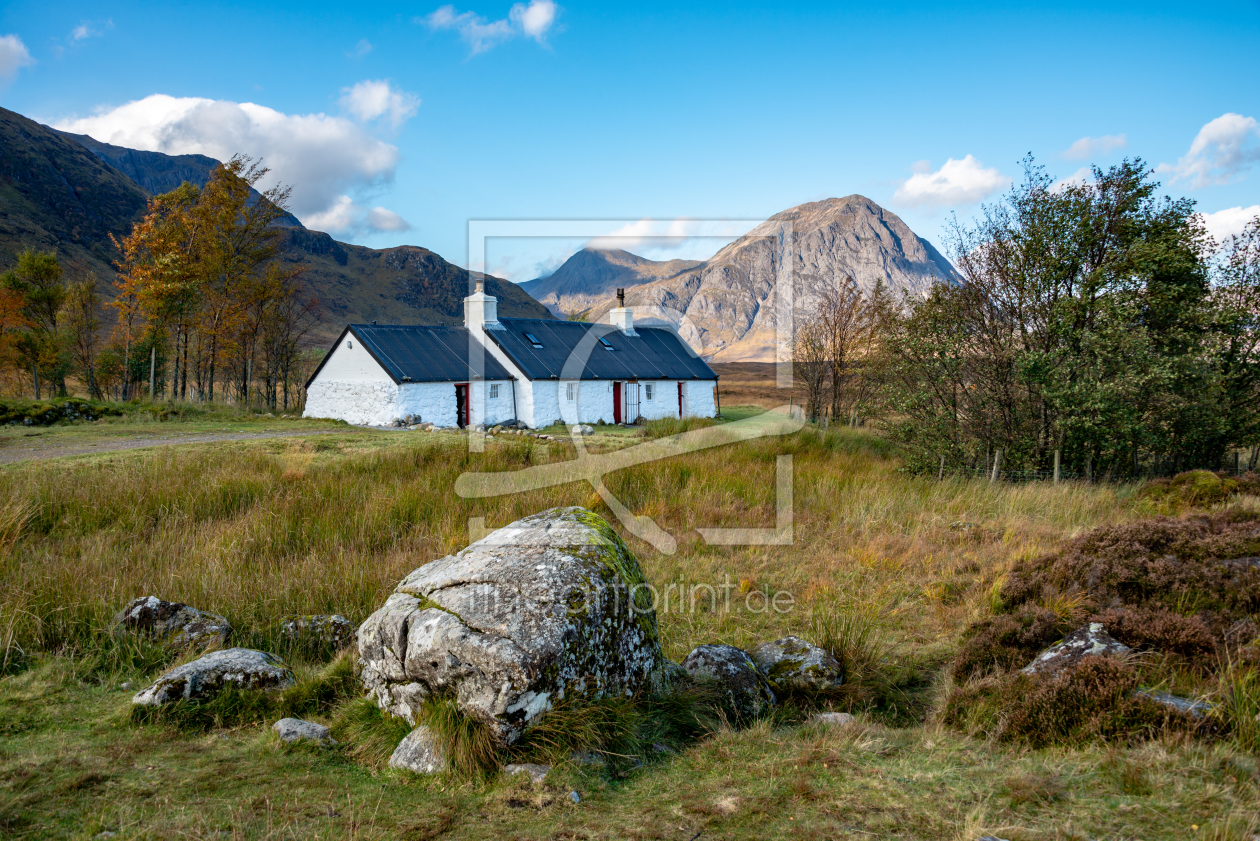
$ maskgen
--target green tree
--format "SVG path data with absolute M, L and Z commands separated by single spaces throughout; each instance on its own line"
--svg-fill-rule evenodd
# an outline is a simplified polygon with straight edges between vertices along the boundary
M 16 344 L 19 355 L 26 367 L 35 371 L 35 390 L 39 392 L 39 379 L 45 379 L 53 385 L 58 395 L 66 395 L 65 376 L 69 367 L 64 338 L 59 331 L 58 316 L 66 299 L 67 291 L 62 281 L 62 269 L 54 253 L 25 250 L 19 256 L 16 267 L 0 277 L 0 285 L 19 296 L 22 302 L 21 311 L 29 326 Z

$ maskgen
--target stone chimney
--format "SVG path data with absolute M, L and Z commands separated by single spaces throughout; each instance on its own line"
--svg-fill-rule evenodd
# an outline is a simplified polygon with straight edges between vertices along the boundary
M 504 329 L 497 318 L 497 298 L 486 294 L 484 290 L 484 282 L 483 278 L 477 278 L 474 293 L 464 299 L 464 305 L 465 327 L 471 330 Z
M 625 306 L 624 288 L 617 288 L 617 295 L 618 306 L 610 311 L 610 323 L 615 326 L 624 334 L 630 336 L 637 336 L 633 322 L 633 311 Z

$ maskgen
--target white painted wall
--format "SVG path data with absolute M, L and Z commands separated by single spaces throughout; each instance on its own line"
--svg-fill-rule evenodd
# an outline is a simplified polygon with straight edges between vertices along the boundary
M 303 417 L 338 419 L 357 425 L 384 425 L 395 418 L 394 408 L 398 395 L 398 388 L 390 379 L 383 382 L 372 380 L 356 382 L 330 380 L 324 377 L 322 372 L 309 386 Z
M 510 381 L 476 381 L 471 384 L 470 404 L 472 425 L 484 423 L 487 427 L 514 419 L 512 385 Z M 498 398 L 490 396 L 493 385 L 498 385 Z M 454 391 L 452 384 L 452 400 Z

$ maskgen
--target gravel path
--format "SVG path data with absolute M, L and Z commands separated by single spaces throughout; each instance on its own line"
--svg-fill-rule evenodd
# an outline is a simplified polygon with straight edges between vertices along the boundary
M 360 428 L 332 430 L 289 431 L 153 435 L 138 436 L 83 444 L 32 441 L 29 445 L 23 439 L 0 447 L 0 465 L 30 460 L 41 460 L 70 456 L 184 444 L 193 444 L 351 433 L 362 432 Z

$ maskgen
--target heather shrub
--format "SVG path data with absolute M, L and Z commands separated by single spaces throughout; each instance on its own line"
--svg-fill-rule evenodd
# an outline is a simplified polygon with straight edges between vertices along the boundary
M 969 630 L 953 666 L 953 676 L 957 681 L 988 673 L 1010 671 L 1027 665 L 1038 653 L 1061 637 L 1066 630 L 1058 615 L 1047 609 L 1026 603 L 1013 614 L 999 614 L 982 620 Z
M 1219 643 L 1205 622 L 1200 616 L 1182 616 L 1162 608 L 1126 608 L 1111 608 L 1092 617 L 1088 621 L 1102 623 L 1110 635 L 1131 648 L 1175 653 L 1192 660 L 1208 657 L 1216 652 Z

